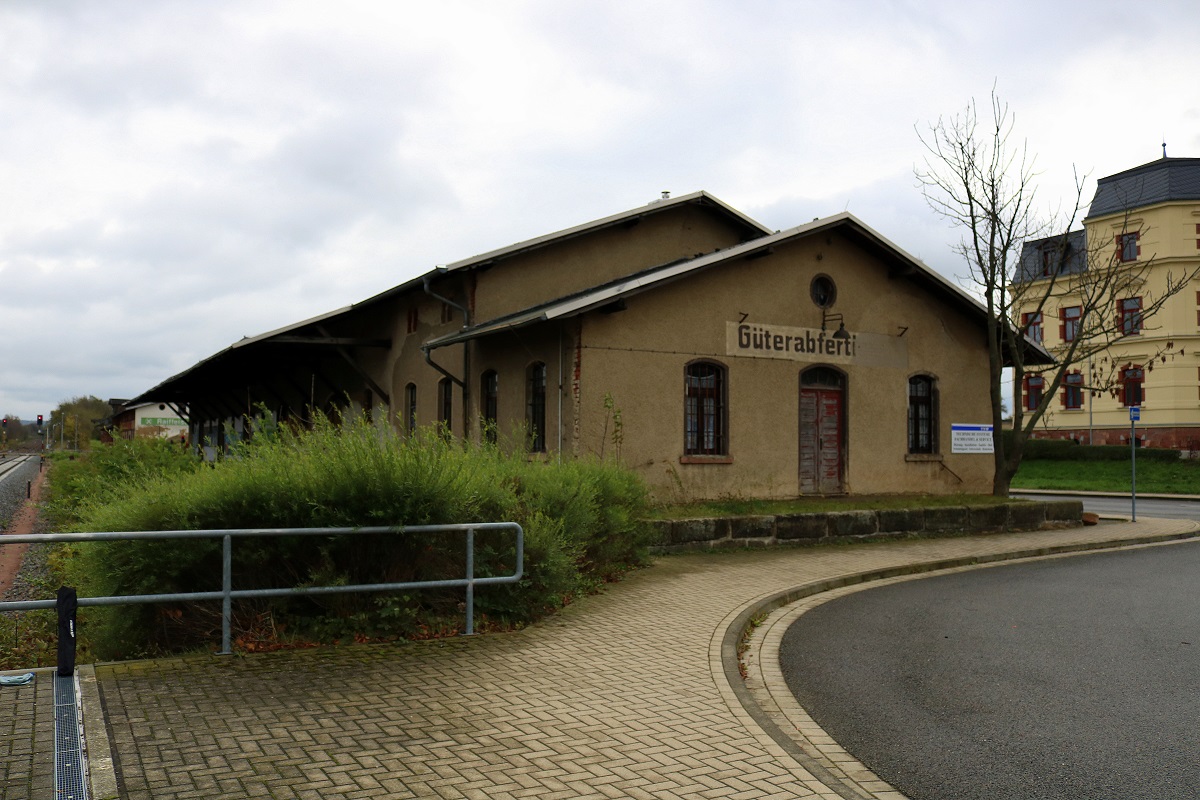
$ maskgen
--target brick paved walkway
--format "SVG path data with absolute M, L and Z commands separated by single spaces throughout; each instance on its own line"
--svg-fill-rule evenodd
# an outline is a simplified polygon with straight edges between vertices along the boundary
M 292 797 L 305 798 L 696 798 L 899 797 L 842 753 L 777 692 L 764 636 L 747 656 L 752 671 L 745 685 L 738 679 L 729 630 L 783 591 L 873 570 L 905 571 L 925 562 L 1179 534 L 1200 528 L 1188 521 L 1146 520 L 1073 530 L 821 547 L 670 556 L 529 629 L 511 634 L 390 646 L 357 646 L 238 657 L 197 657 L 97 665 L 95 671 L 122 796 L 130 798 Z M 88 739 L 103 736 L 103 727 L 85 718 Z
M 53 671 L 48 669 L 6 671 L 0 674 L 17 675 L 30 671 L 35 671 L 35 679 L 29 684 L 13 686 L 0 686 L 0 798 L 7 800 L 35 800 L 53 797 L 55 792 L 54 773 L 54 716 Z

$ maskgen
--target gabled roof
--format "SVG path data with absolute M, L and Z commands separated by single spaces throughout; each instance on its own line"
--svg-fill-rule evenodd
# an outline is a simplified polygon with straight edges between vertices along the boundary
M 769 254 L 773 248 L 787 242 L 837 228 L 850 233 L 869 249 L 894 262 L 902 273 L 984 321 L 988 319 L 987 311 L 980 303 L 950 281 L 897 246 L 847 211 L 712 253 L 667 264 L 552 301 L 544 303 L 428 341 L 422 349 L 430 350 L 551 320 L 568 318 L 619 303 L 627 298 L 731 261 Z M 1039 345 L 1028 340 L 1027 345 L 1049 364 L 1053 358 Z
M 134 398 L 134 402 L 156 400 L 170 394 L 167 390 L 206 367 L 213 366 L 255 346 L 267 344 L 314 324 L 329 321 L 363 308 L 409 292 L 448 272 L 486 266 L 498 260 L 582 236 L 605 228 L 628 224 L 642 218 L 686 205 L 695 205 L 713 209 L 719 214 L 727 217 L 740 227 L 747 238 L 761 237 L 771 232 L 765 226 L 702 190 L 674 198 L 665 198 L 616 214 L 458 261 L 444 267 L 439 267 L 363 300 L 268 332 L 246 337 L 164 381 Z
M 847 212 L 775 233 L 702 190 L 678 197 L 658 200 L 644 206 L 462 260 L 437 268 L 354 304 L 260 334 L 244 338 L 135 397 L 129 402 L 188 401 L 188 394 L 211 377 L 214 371 L 237 364 L 245 366 L 261 348 L 279 345 L 320 347 L 331 342 L 298 337 L 296 333 L 302 329 L 335 319 L 390 298 L 416 289 L 426 282 L 449 272 L 487 266 L 499 260 L 610 227 L 622 225 L 687 203 L 711 208 L 742 226 L 747 242 L 709 254 L 662 265 L 556 300 L 541 304 L 428 341 L 422 348 L 428 350 L 548 320 L 578 315 L 682 278 L 694 272 L 737 259 L 766 255 L 773 247 L 798 238 L 834 228 L 842 228 L 856 237 L 863 245 L 895 263 L 903 274 L 926 285 L 929 289 L 986 321 L 986 309 L 961 289 Z M 1051 356 L 1031 341 L 1028 345 L 1047 359 Z
M 1187 200 L 1200 201 L 1200 158 L 1163 158 L 1098 180 L 1097 189 L 1088 214 L 1088 219 L 1169 201 Z
M 448 264 L 444 271 L 454 271 L 487 265 L 499 260 L 608 228 L 627 224 L 632 221 L 684 205 L 695 205 L 711 208 L 728 217 L 737 225 L 743 228 L 747 238 L 755 238 L 771 233 L 770 229 L 702 190 L 674 198 L 664 198 L 620 213 L 524 241 Z

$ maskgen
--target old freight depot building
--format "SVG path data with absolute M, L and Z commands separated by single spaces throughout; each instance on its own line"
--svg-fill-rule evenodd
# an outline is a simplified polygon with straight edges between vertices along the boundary
M 961 291 L 848 213 L 775 233 L 703 191 L 648 205 L 447 265 L 349 307 L 241 341 L 138 397 L 188 409 L 192 440 L 220 449 L 261 403 L 281 417 L 305 417 L 310 408 L 386 409 L 402 431 L 437 423 L 468 439 L 515 437 L 537 457 L 604 455 L 636 469 L 661 497 L 785 497 L 807 494 L 990 491 L 993 467 L 990 454 L 951 452 L 951 424 L 989 423 L 985 311 Z

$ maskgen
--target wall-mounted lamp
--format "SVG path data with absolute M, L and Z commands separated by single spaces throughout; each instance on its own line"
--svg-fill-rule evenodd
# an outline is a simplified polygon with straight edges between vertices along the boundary
M 822 332 L 827 331 L 827 323 L 831 321 L 837 321 L 840 327 L 831 336 L 830 338 L 846 340 L 852 337 L 845 327 L 842 313 L 830 313 L 822 308 Z

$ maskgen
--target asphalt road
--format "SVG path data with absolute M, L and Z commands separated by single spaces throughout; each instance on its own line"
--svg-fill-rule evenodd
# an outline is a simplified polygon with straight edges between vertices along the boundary
M 1106 516 L 1115 516 L 1130 517 L 1132 512 L 1132 503 L 1130 496 L 1118 497 L 1069 494 L 1054 495 L 1040 494 L 1022 494 L 1018 489 L 1010 493 L 1014 496 L 1037 500 L 1078 499 L 1083 501 L 1084 510 Z M 1200 519 L 1200 501 L 1190 500 L 1159 499 L 1143 497 L 1138 497 L 1136 504 L 1138 516 L 1178 519 Z
M 1200 590 L 1200 541 L 997 567 L 905 582 L 859 592 L 820 606 L 801 617 L 785 635 L 780 653 L 785 679 L 803 706 L 845 749 L 914 800 L 1075 800 L 1086 799 L 1157 800 L 1200 797 Z

